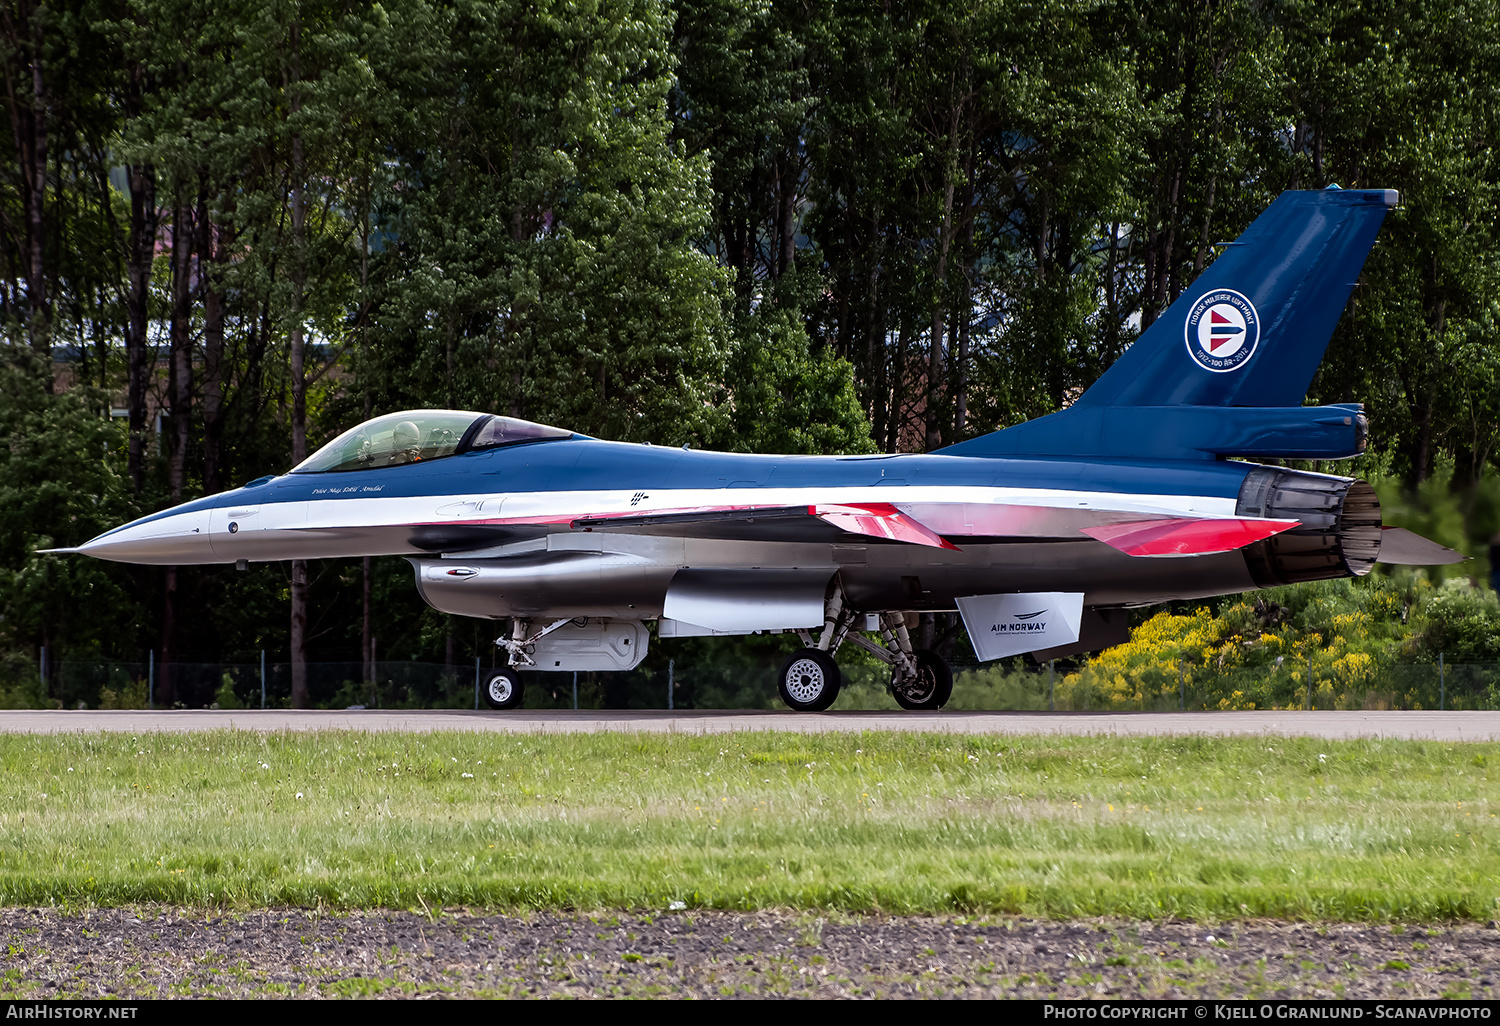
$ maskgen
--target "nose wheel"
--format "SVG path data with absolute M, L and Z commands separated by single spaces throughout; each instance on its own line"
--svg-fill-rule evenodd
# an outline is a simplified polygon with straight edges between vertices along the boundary
M 513 668 L 505 667 L 492 672 L 485 684 L 484 693 L 486 701 L 490 708 L 498 710 L 518 708 L 523 698 L 523 685 L 518 673 Z

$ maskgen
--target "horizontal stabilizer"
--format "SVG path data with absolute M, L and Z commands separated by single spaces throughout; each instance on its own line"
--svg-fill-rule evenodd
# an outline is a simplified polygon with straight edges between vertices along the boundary
M 1081 528 L 1081 532 L 1131 556 L 1150 557 L 1168 557 L 1202 555 L 1232 551 L 1298 526 L 1299 520 L 1231 519 L 1157 520 Z
M 1431 541 L 1405 529 L 1387 526 L 1381 531 L 1381 545 L 1377 562 L 1392 565 L 1411 565 L 1418 566 L 1455 564 L 1468 558 L 1461 553 Z

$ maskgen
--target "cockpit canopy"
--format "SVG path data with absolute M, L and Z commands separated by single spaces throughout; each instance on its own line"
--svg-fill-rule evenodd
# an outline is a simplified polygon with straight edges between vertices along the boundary
M 507 417 L 464 411 L 440 410 L 417 410 L 394 413 L 374 418 L 338 436 L 293 469 L 292 473 L 318 473 L 366 470 L 432 460 L 459 453 L 523 443 L 572 437 L 573 432 Z

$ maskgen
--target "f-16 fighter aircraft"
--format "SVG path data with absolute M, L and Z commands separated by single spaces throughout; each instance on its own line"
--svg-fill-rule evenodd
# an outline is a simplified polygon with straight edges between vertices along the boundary
M 794 710 L 826 710 L 841 688 L 836 656 L 843 644 L 860 645 L 890 665 L 893 700 L 906 709 L 941 708 L 951 693 L 951 670 L 937 653 L 914 647 L 909 631 L 920 611 L 958 611 L 981 660 L 1028 653 L 1042 659 L 1123 643 L 1130 607 L 1369 573 L 1374 563 L 1451 563 L 1459 555 L 1400 529 L 1383 528 L 1376 494 L 1365 481 L 1255 464 L 1253 458 L 1339 460 L 1364 452 L 1368 422 L 1359 405 L 1300 405 L 1395 192 L 1338 190 L 1283 193 L 1072 407 L 928 454 L 833 456 L 744 455 L 611 442 L 501 416 L 445 410 L 406 411 L 379 417 L 346 431 L 289 472 L 139 519 L 70 550 L 105 559 L 154 564 L 220 563 L 400 554 L 408 556 L 425 601 L 449 614 L 509 622 L 498 642 L 510 657 L 487 683 L 489 705 L 509 709 L 523 698 L 519 670 L 627 670 L 639 664 L 655 638 L 785 632 L 801 640 L 778 676 L 779 696 Z

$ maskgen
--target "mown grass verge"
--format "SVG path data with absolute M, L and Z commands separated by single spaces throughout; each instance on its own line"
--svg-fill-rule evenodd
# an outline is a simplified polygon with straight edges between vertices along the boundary
M 218 732 L 211 734 L 0 736 L 0 903 L 113 905 L 140 902 L 235 906 L 575 908 L 799 908 L 902 913 L 1013 913 L 1040 916 L 1484 920 L 1500 915 L 1500 799 L 1493 780 L 1500 758 L 1498 744 L 1290 739 L 981 737 L 928 734 L 802 735 L 761 732 L 703 737 L 640 734 L 530 735 Z

